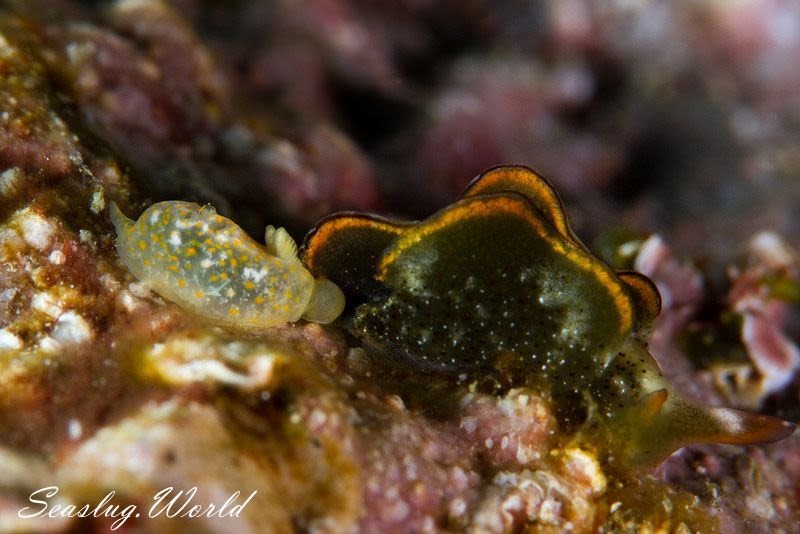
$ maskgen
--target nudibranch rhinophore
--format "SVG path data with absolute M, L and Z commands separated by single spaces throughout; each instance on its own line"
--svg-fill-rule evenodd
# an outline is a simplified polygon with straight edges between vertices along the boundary
M 326 277 L 342 287 L 353 307 L 351 329 L 368 347 L 411 363 L 419 369 L 501 388 L 520 385 L 536 387 L 553 399 L 557 409 L 581 403 L 583 410 L 576 437 L 606 449 L 624 467 L 655 466 L 683 445 L 701 442 L 745 444 L 778 440 L 794 432 L 794 425 L 776 418 L 729 409 L 699 406 L 682 398 L 664 378 L 655 359 L 648 352 L 647 343 L 660 307 L 660 295 L 651 280 L 637 272 L 617 272 L 589 252 L 570 229 L 561 201 L 552 186 L 529 168 L 507 166 L 491 169 L 477 178 L 457 201 L 422 222 L 412 223 L 353 213 L 342 213 L 323 220 L 306 238 L 302 260 L 313 275 Z
M 117 248 L 121 261 L 134 275 L 163 297 L 202 317 L 224 325 L 256 328 L 274 326 L 303 319 L 321 323 L 329 323 L 338 317 L 344 308 L 344 295 L 335 284 L 324 278 L 314 278 L 303 266 L 298 257 L 296 244 L 283 228 L 267 227 L 265 235 L 266 246 L 260 245 L 232 221 L 217 214 L 213 207 L 178 201 L 167 201 L 155 204 L 146 209 L 136 222 L 127 218 L 113 201 L 110 206 L 110 216 L 117 233 Z

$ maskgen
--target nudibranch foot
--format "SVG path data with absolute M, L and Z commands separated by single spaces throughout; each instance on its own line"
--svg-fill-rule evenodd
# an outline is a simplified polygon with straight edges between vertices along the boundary
M 335 320 L 344 308 L 344 295 L 334 283 L 324 279 L 315 279 L 299 260 L 295 243 L 285 230 L 268 227 L 266 232 L 267 246 L 260 245 L 230 220 L 217 214 L 213 207 L 178 201 L 167 201 L 151 205 L 135 222 L 127 218 L 113 201 L 110 206 L 110 217 L 117 234 L 117 249 L 121 260 L 131 273 L 163 297 L 198 315 L 215 323 L 240 328 L 264 328 L 297 321 L 302 317 L 307 320 L 325 323 Z
M 308 321 L 327 324 L 335 320 L 343 311 L 345 304 L 345 300 L 341 290 L 332 282 L 324 278 L 319 278 L 314 281 L 309 302 L 302 318 Z
M 574 427 L 574 416 L 584 414 L 575 438 L 606 447 L 609 456 L 632 468 L 655 465 L 685 444 L 703 442 L 746 444 L 780 439 L 791 433 L 795 426 L 777 419 L 728 409 L 697 406 L 682 399 L 663 376 L 655 359 L 648 352 L 647 343 L 660 309 L 660 296 L 654 284 L 641 273 L 618 272 L 590 253 L 571 230 L 560 197 L 547 181 L 526 167 L 508 166 L 491 169 L 472 182 L 460 199 L 421 222 L 414 223 L 346 212 L 323 219 L 304 241 L 303 260 L 314 277 L 323 276 L 342 287 L 352 306 L 347 324 L 365 346 L 413 365 L 408 367 L 446 377 L 457 377 L 460 383 L 539 387 L 554 400 L 554 412 L 564 414 L 564 427 Z M 577 398 L 583 409 L 572 406 Z

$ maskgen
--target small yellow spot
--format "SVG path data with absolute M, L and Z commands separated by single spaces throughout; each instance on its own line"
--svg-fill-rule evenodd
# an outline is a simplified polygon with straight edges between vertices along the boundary
M 209 280 L 213 282 L 217 281 L 218 278 L 217 275 L 214 275 L 212 274 L 209 279 Z
M 174 272 L 177 272 L 178 268 L 176 265 L 170 265 L 169 264 L 168 269 Z
M 229 313 L 231 316 L 235 316 L 239 314 L 239 312 L 238 308 L 234 307 L 232 307 L 229 309 Z
M 239 259 L 243 262 L 247 261 L 247 255 L 243 254 L 242 254 Z
M 177 262 L 178 260 L 177 256 L 171 255 L 169 257 L 168 255 L 168 260 L 171 261 Z
M 256 304 L 261 304 L 265 301 L 264 300 L 263 296 L 258 295 L 254 300 Z
M 194 256 L 196 253 L 196 249 L 193 247 L 189 247 L 186 252 L 186 255 L 189 256 Z
M 139 240 L 138 245 L 141 251 L 142 250 L 146 250 L 147 246 L 145 242 L 143 240 Z
M 229 279 L 228 278 L 228 274 L 224 272 L 220 274 L 220 279 L 225 280 Z
M 151 265 L 151 264 L 150 260 L 146 259 L 144 259 L 143 262 L 145 266 L 150 267 Z
M 185 279 L 179 279 L 178 282 L 179 287 L 183 288 L 186 287 L 187 284 Z
M 196 291 L 195 293 L 195 297 L 199 299 L 201 299 L 204 297 L 204 293 L 201 291 Z
M 231 267 L 236 267 L 237 265 L 237 260 L 231 257 L 230 262 Z
M 250 290 L 254 288 L 254 282 L 250 281 L 246 281 L 245 284 L 244 283 L 246 289 Z

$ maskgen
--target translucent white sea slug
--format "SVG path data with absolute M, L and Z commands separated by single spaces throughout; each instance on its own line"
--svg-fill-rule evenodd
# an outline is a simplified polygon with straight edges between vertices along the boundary
M 115 203 L 110 204 L 110 216 L 117 233 L 116 245 L 121 261 L 134 275 L 163 297 L 198 315 L 217 323 L 241 327 L 270 327 L 302 319 L 328 324 L 339 316 L 344 306 L 344 297 L 338 286 L 324 278 L 314 279 L 298 258 L 296 244 L 283 228 L 267 227 L 265 235 L 266 246 L 259 244 L 231 220 L 217 214 L 213 207 L 180 201 L 166 201 L 149 206 L 136 222 L 126 217 Z

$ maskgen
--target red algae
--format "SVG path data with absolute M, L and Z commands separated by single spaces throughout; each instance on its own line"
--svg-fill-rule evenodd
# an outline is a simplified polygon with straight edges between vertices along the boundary
M 131 518 L 124 527 L 149 531 L 197 529 L 212 531 L 628 532 L 790 530 L 799 522 L 800 437 L 764 446 L 694 445 L 681 449 L 658 468 L 632 478 L 610 468 L 603 448 L 576 437 L 559 402 L 535 384 L 471 387 L 470 381 L 398 366 L 395 352 L 378 353 L 350 333 L 345 325 L 294 324 L 249 334 L 202 322 L 131 278 L 117 257 L 107 209 L 112 199 L 131 215 L 161 199 L 209 202 L 257 238 L 266 224 L 285 225 L 297 239 L 321 217 L 339 209 L 383 210 L 402 217 L 422 217 L 453 199 L 471 177 L 496 163 L 529 164 L 546 172 L 564 194 L 565 208 L 584 242 L 612 228 L 630 228 L 638 240 L 620 255 L 653 279 L 665 300 L 648 349 L 682 395 L 714 406 L 726 404 L 798 421 L 796 346 L 800 335 L 796 262 L 800 160 L 797 156 L 797 7 L 789 1 L 622 3 L 595 6 L 575 0 L 531 3 L 401 1 L 235 2 L 129 0 L 112 3 L 28 0 L 8 2 L 0 13 L 0 423 L 0 530 L 106 532 L 110 518 L 18 518 L 35 490 L 56 484 L 64 504 L 97 503 L 112 489 L 119 505 L 137 505 L 144 516 L 157 490 L 198 488 L 198 500 L 257 491 L 239 518 Z

